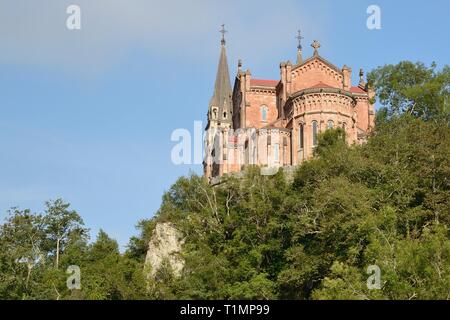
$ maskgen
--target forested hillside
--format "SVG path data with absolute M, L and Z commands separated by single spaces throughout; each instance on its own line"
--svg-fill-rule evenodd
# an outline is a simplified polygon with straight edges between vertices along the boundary
M 140 235 L 131 239 L 126 252 L 121 254 L 115 241 L 103 232 L 90 244 L 81 216 L 61 200 L 48 202 L 46 213 L 37 214 L 15 208 L 0 228 L 0 298 L 9 299 L 450 299 L 450 111 L 449 98 L 450 70 L 447 66 L 440 70 L 418 63 L 403 62 L 376 69 L 369 74 L 370 83 L 376 90 L 378 101 L 383 107 L 378 111 L 376 127 L 366 144 L 349 146 L 345 142 L 345 133 L 341 129 L 329 130 L 321 134 L 315 157 L 298 168 L 292 181 L 287 180 L 282 171 L 273 176 L 262 176 L 258 167 L 248 167 L 242 180 L 231 177 L 217 187 L 211 187 L 201 176 L 193 175 L 182 177 L 164 194 L 161 206 L 154 218 L 138 223 Z M 157 222 L 171 222 L 182 234 L 185 240 L 182 254 L 185 264 L 181 277 L 174 277 L 168 264 L 159 270 L 155 278 L 149 279 L 143 274 L 145 255 L 152 232 Z M 69 290 L 66 285 L 68 265 L 79 265 L 81 272 L 81 290 Z M 367 286 L 367 267 L 377 265 L 381 272 L 381 288 L 369 290 Z

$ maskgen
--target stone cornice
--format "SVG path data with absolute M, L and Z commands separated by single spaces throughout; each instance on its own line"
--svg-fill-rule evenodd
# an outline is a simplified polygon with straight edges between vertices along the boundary
M 276 93 L 276 88 L 267 87 L 259 86 L 253 86 L 250 88 L 250 92 L 255 93 L 262 94 L 266 94 L 275 95 Z
M 305 89 L 294 93 L 289 96 L 287 103 L 293 100 L 298 97 L 310 94 L 323 93 L 338 94 L 349 97 L 355 100 L 355 99 L 354 95 L 350 92 L 341 89 L 333 88 L 312 88 L 310 89 Z

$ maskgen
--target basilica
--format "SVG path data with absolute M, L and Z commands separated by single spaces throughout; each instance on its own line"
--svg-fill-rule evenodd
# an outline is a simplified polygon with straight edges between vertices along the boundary
M 278 80 L 254 78 L 249 70 L 242 70 L 242 62 L 238 61 L 238 70 L 231 87 L 226 51 L 225 31 L 223 28 L 219 62 L 213 95 L 209 103 L 204 149 L 204 175 L 212 182 L 224 175 L 240 171 L 250 165 L 272 168 L 298 165 L 312 157 L 319 133 L 331 128 L 340 127 L 346 131 L 346 140 L 349 144 L 363 143 L 374 124 L 374 106 L 371 102 L 375 93 L 365 83 L 363 69 L 359 73 L 359 84 L 352 85 L 352 69 L 345 65 L 340 68 L 328 61 L 319 54 L 320 44 L 317 40 L 312 43 L 313 53 L 311 57 L 303 59 L 300 31 L 298 37 L 297 56 L 295 64 L 289 61 L 280 63 L 280 76 Z

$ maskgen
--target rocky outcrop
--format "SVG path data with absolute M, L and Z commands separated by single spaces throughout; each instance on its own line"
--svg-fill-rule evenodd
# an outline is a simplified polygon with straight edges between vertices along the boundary
M 158 223 L 153 232 L 150 240 L 145 262 L 146 272 L 149 277 L 154 277 L 164 263 L 168 263 L 171 267 L 175 276 L 180 276 L 184 265 L 184 261 L 181 256 L 181 252 L 184 241 L 179 231 L 170 223 Z

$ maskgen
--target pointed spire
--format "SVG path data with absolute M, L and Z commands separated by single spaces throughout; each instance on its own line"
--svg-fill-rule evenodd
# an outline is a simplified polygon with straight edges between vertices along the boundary
M 301 64 L 303 62 L 302 55 L 302 49 L 301 40 L 304 39 L 301 34 L 301 30 L 298 30 L 298 35 L 296 37 L 297 41 L 298 39 L 297 54 L 297 64 Z
M 221 32 L 222 34 L 221 46 L 221 50 L 218 68 L 215 83 L 214 92 L 212 97 L 210 101 L 210 108 L 214 107 L 218 111 L 216 112 L 217 118 L 215 119 L 222 121 L 230 121 L 231 101 L 232 92 L 230 80 L 229 71 L 226 54 L 225 45 L 224 33 L 226 32 L 223 24 Z

